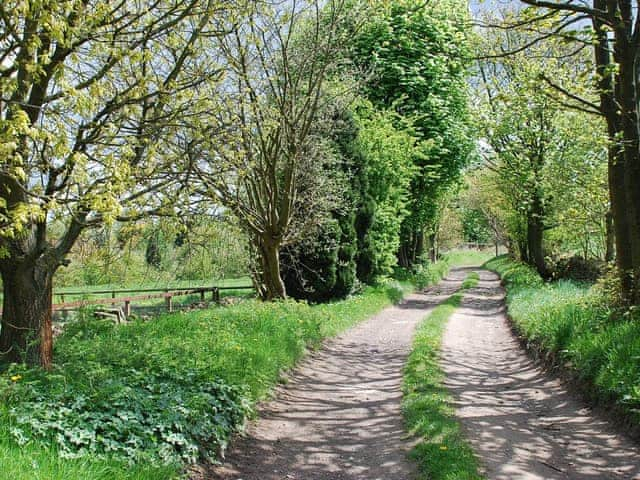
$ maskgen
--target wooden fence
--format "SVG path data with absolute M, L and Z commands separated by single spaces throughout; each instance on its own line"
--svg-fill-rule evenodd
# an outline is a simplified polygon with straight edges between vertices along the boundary
M 210 294 L 211 301 L 220 303 L 220 292 L 224 290 L 253 290 L 254 286 L 230 286 L 226 287 L 214 286 L 205 287 L 173 288 L 114 289 L 107 290 L 54 292 L 54 298 L 59 298 L 59 303 L 53 303 L 53 311 L 68 311 L 90 306 L 112 305 L 122 305 L 122 311 L 126 319 L 131 313 L 132 302 L 137 302 L 164 298 L 167 311 L 173 312 L 173 298 L 190 295 L 200 295 L 200 301 L 206 301 L 206 295 Z M 85 298 L 96 295 L 110 295 L 110 298 L 97 298 L 91 299 Z M 82 296 L 83 299 L 65 302 L 65 298 Z M 135 295 L 118 296 L 125 294 L 141 294 Z

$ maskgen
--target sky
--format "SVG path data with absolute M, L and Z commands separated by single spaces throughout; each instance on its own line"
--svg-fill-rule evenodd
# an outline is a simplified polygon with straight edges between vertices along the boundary
M 469 0 L 470 9 L 474 15 L 485 12 L 489 12 L 493 10 L 497 7 L 518 6 L 524 5 L 518 0 Z

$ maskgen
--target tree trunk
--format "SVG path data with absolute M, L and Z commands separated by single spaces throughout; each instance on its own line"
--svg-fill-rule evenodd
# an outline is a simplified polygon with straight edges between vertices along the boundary
M 549 278 L 549 273 L 546 267 L 543 250 L 543 229 L 540 221 L 533 216 L 531 216 L 528 223 L 527 236 L 527 246 L 529 254 L 529 264 L 535 267 L 538 272 L 543 278 Z
M 593 20 L 599 37 L 596 46 L 596 62 L 600 78 L 599 85 L 601 92 L 601 110 L 607 121 L 610 142 L 609 153 L 609 182 L 611 203 L 616 239 L 616 264 L 620 281 L 622 301 L 627 304 L 640 304 L 640 191 L 638 184 L 640 177 L 640 145 L 638 107 L 637 60 L 638 47 L 634 35 L 628 34 L 633 23 L 631 9 L 623 12 L 626 17 L 616 22 L 613 28 L 613 60 L 611 55 L 609 34 L 599 20 Z M 605 8 L 609 2 L 602 0 L 594 0 L 594 4 Z M 610 66 L 615 63 L 617 68 L 612 75 Z
M 637 303 L 640 299 L 640 292 L 636 275 L 640 272 L 640 225 L 637 217 L 638 211 L 633 201 L 640 201 L 636 196 L 638 153 L 638 124 L 636 103 L 635 62 L 629 55 L 627 42 L 617 35 L 615 45 L 615 57 L 619 64 L 617 94 L 621 112 L 620 118 L 623 137 L 622 145 L 616 149 L 616 155 L 610 168 L 610 188 L 612 208 L 616 225 L 616 234 L 619 239 L 616 246 L 617 256 L 617 265 L 621 282 L 622 298 L 625 303 Z
M 529 264 L 529 255 L 527 241 L 526 239 L 521 239 L 517 242 L 519 257 L 520 255 L 520 260 L 525 263 Z
M 629 46 L 624 33 L 616 31 L 612 58 L 609 30 L 597 16 L 593 16 L 592 21 L 597 37 L 597 41 L 594 46 L 598 89 L 600 93 L 600 110 L 606 121 L 609 141 L 608 152 L 608 182 L 615 243 L 615 257 L 621 288 L 621 295 L 623 302 L 630 303 L 634 288 L 631 228 L 629 217 L 630 213 L 625 182 L 627 159 L 635 148 L 637 162 L 637 129 L 634 134 L 634 119 L 637 128 L 637 115 L 635 85 L 634 60 L 625 52 Z M 606 0 L 594 0 L 594 8 L 605 11 L 608 7 Z M 630 145 L 626 143 L 629 136 L 636 138 Z M 630 103 L 624 96 L 632 95 Z M 620 65 L 619 70 L 611 67 L 616 64 Z M 612 253 L 608 243 L 607 252 Z M 625 142 L 619 141 L 621 134 Z
M 630 233 L 629 214 L 626 196 L 625 181 L 625 161 L 624 156 L 619 145 L 611 144 L 609 148 L 608 175 L 609 192 L 615 244 L 615 257 L 621 288 L 621 296 L 624 303 L 630 303 L 633 290 L 633 264 L 632 247 Z
M 2 318 L 0 333 L 0 354 L 3 359 L 12 362 L 25 362 L 30 365 L 39 365 L 50 370 L 52 363 L 53 344 L 52 327 L 52 280 L 54 269 L 40 264 L 15 263 L 8 266 L 1 271 L 4 291 Z
M 424 252 L 424 233 L 420 230 L 416 231 L 411 229 L 410 233 L 406 234 L 406 238 L 401 238 L 401 242 L 398 254 L 399 265 L 404 268 L 410 268 L 417 263 Z
M 634 159 L 628 159 L 627 167 L 625 170 L 625 178 L 626 202 L 628 210 L 628 226 L 629 242 L 631 246 L 631 268 L 627 276 L 630 277 L 627 281 L 630 285 L 628 289 L 628 297 L 633 305 L 640 305 L 640 183 L 640 153 L 636 151 Z
M 606 245 L 605 252 L 605 262 L 612 262 L 615 257 L 615 239 L 614 226 L 613 215 L 610 209 L 607 213 L 605 217 L 605 229 L 606 227 L 605 240 Z
M 415 247 L 411 261 L 412 265 L 418 263 L 424 253 L 425 248 L 424 233 L 423 229 L 418 231 L 414 232 L 415 240 Z
M 398 253 L 398 262 L 400 267 L 408 269 L 411 265 L 409 257 L 410 257 L 409 245 L 406 241 L 402 241 L 399 248 Z
M 429 259 L 431 263 L 435 263 L 437 258 L 436 245 L 436 236 L 435 232 L 430 234 L 429 234 L 428 238 L 429 244 Z
M 549 277 L 549 272 L 547 268 L 544 256 L 543 247 L 544 227 L 542 202 L 539 194 L 534 194 L 530 211 L 527 218 L 527 247 L 529 264 L 535 267 L 539 274 L 545 279 Z
M 280 246 L 278 242 L 273 241 L 269 239 L 266 240 L 262 239 L 259 248 L 262 266 L 263 300 L 270 301 L 276 299 L 282 299 L 286 298 L 285 286 L 281 277 L 280 268 L 279 250 Z

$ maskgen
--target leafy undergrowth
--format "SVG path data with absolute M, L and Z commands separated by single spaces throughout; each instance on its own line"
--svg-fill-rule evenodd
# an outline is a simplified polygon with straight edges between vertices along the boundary
M 439 353 L 442 336 L 448 319 L 460 304 L 463 295 L 460 291 L 435 308 L 420 326 L 415 337 L 412 352 L 405 367 L 403 389 L 403 412 L 407 426 L 410 432 L 421 439 L 412 452 L 412 456 L 419 463 L 422 478 L 432 480 L 480 480 L 477 461 L 471 448 L 464 438 L 454 414 L 451 395 L 443 385 L 445 376 L 439 365 Z M 472 288 L 477 284 L 479 277 L 474 271 L 466 277 L 461 290 Z
M 614 313 L 594 290 L 585 285 L 564 281 L 544 285 L 533 269 L 505 257 L 500 257 L 486 263 L 486 267 L 501 275 L 507 289 L 507 300 L 509 312 L 519 333 L 525 337 L 531 346 L 551 362 L 565 369 L 586 387 L 585 391 L 594 401 L 609 405 L 613 403 L 622 409 L 636 426 L 640 426 L 640 321 Z
M 71 324 L 56 343 L 56 367 L 51 374 L 14 365 L 0 375 L 0 462 L 3 477 L 15 480 L 110 479 L 165 479 L 177 477 L 184 463 L 217 455 L 233 432 L 240 428 L 254 403 L 268 394 L 283 370 L 292 367 L 308 348 L 316 347 L 323 340 L 368 317 L 401 297 L 410 286 L 396 282 L 390 282 L 343 301 L 315 306 L 290 301 L 271 303 L 248 301 L 231 307 L 163 316 L 151 322 L 136 322 L 121 327 L 108 322 L 92 320 Z
M 397 301 L 415 286 L 406 280 L 391 280 L 340 302 L 315 305 L 290 301 L 267 303 L 251 300 L 229 307 L 167 315 L 152 321 L 116 326 L 106 321 L 88 320 L 69 325 L 56 342 L 54 371 L 49 373 L 14 365 L 0 373 L 0 477 L 15 480 L 118 480 L 122 479 L 145 480 L 178 478 L 185 463 L 217 456 L 224 448 L 231 434 L 241 428 L 256 401 L 266 397 L 285 370 L 294 366 L 307 349 L 318 347 L 323 339 L 336 334 Z M 448 271 L 449 263 L 430 266 L 430 283 L 440 280 Z

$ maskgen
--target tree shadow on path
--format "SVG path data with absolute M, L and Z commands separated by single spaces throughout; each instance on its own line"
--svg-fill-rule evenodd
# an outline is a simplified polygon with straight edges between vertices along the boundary
M 573 479 L 577 480 L 640 479 L 640 451 L 632 442 L 613 432 L 606 421 L 599 419 L 569 393 L 561 382 L 548 376 L 530 360 L 512 333 L 505 315 L 504 293 L 495 274 L 483 270 L 478 287 L 469 290 L 463 299 L 461 307 L 451 319 L 443 340 L 442 365 L 448 377 L 446 384 L 454 396 L 457 415 L 461 418 L 466 434 L 485 467 L 487 477 L 492 480 L 531 479 Z
M 415 478 L 415 466 L 406 457 L 412 445 L 404 429 L 400 408 L 402 375 L 416 325 L 437 305 L 458 289 L 466 274 L 466 270 L 454 270 L 439 286 L 410 296 L 402 304 L 389 308 L 325 344 L 324 348 L 309 355 L 288 379 L 287 383 L 276 390 L 275 400 L 261 407 L 259 421 L 252 423 L 246 437 L 237 439 L 222 466 L 202 466 L 192 477 L 213 479 L 272 480 L 290 479 L 307 480 L 409 480 Z

